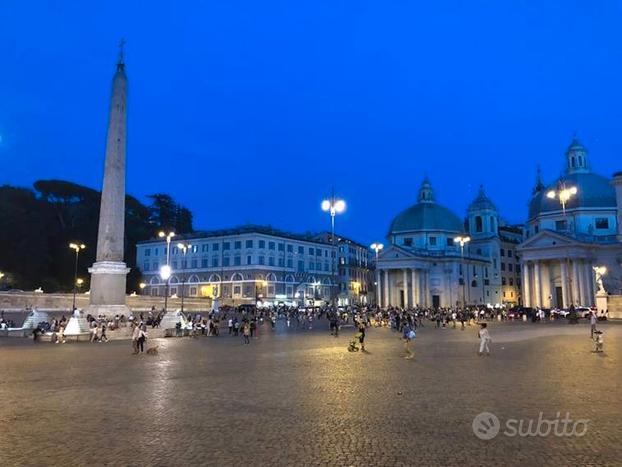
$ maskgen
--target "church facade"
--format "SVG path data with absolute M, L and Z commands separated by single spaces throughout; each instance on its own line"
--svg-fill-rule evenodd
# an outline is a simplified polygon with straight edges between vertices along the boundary
M 612 180 L 591 171 L 586 148 L 575 138 L 566 151 L 566 169 L 562 176 L 545 186 L 539 175 L 529 206 L 528 220 L 525 226 L 525 240 L 519 247 L 522 268 L 523 300 L 525 306 L 546 308 L 595 305 L 598 288 L 594 267 L 604 272 L 602 279 L 604 290 L 609 294 L 622 295 L 622 173 L 616 173 Z
M 426 177 L 420 188 L 417 203 L 400 213 L 392 222 L 388 234 L 389 246 L 379 254 L 376 274 L 377 300 L 381 307 L 446 307 L 468 305 L 495 305 L 503 303 L 517 303 L 520 297 L 520 265 L 515 251 L 522 238 L 522 228 L 506 226 L 492 201 L 486 196 L 482 186 L 477 197 L 469 206 L 466 221 L 462 220 L 450 210 L 437 202 L 430 182 Z

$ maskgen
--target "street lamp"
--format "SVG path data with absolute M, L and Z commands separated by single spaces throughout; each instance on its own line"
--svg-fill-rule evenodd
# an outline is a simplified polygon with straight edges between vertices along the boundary
M 146 286 L 146 283 L 142 282 L 139 285 L 139 287 L 141 291 L 141 295 L 142 295 L 144 290 Z
M 168 233 L 161 231 L 157 234 L 161 238 L 166 238 L 167 250 L 166 261 L 166 265 L 163 265 L 160 269 L 160 275 L 161 279 L 165 281 L 165 295 L 164 312 L 166 312 L 167 306 L 167 301 L 169 293 L 169 280 L 171 276 L 172 271 L 170 265 L 170 245 L 172 238 L 176 235 L 172 230 Z
M 372 243 L 371 248 L 371 249 L 375 251 L 376 265 L 377 266 L 378 261 L 379 253 L 384 247 L 385 246 L 381 243 Z
M 181 242 L 177 244 L 177 247 L 182 251 L 183 255 L 183 260 L 182 267 L 186 260 L 186 256 L 188 251 L 191 247 L 191 244 L 182 242 Z M 183 313 L 184 305 L 184 296 L 185 280 L 185 276 L 182 272 L 181 298 L 181 310 Z M 184 267 L 184 268 L 187 267 L 187 262 Z
M 376 298 L 377 306 L 380 307 L 381 305 L 380 276 L 380 272 L 378 269 L 378 265 L 379 253 L 385 246 L 381 243 L 371 243 L 371 249 L 375 251 L 375 257 L 376 279 L 375 285 L 376 289 Z
M 567 187 L 563 181 L 560 181 L 556 190 L 551 190 L 547 192 L 546 196 L 550 199 L 555 199 L 557 198 L 562 206 L 562 210 L 565 216 L 566 204 L 571 198 L 577 194 L 578 190 L 576 186 L 569 186 Z
M 465 265 L 464 262 L 464 246 L 471 240 L 469 236 L 458 236 L 454 238 L 455 242 L 459 243 L 461 251 L 461 263 L 463 270 L 463 307 L 466 307 L 466 278 L 467 274 L 464 274 Z
M 78 279 L 77 275 L 79 254 L 79 252 L 87 247 L 84 244 L 74 243 L 73 242 L 69 244 L 69 248 L 75 251 L 74 279 L 73 295 L 72 306 L 72 313 L 76 308 L 76 295 L 78 283 Z
M 335 239 L 335 215 L 345 211 L 346 205 L 345 201 L 335 197 L 333 192 L 330 199 L 326 199 L 322 201 L 321 206 L 322 210 L 330 213 L 331 219 L 331 241 L 333 248 L 334 259 L 332 257 L 332 267 L 333 289 L 336 285 L 336 268 L 335 264 L 337 260 L 337 255 Z M 334 294 L 331 288 L 331 297 L 332 305 L 335 306 Z

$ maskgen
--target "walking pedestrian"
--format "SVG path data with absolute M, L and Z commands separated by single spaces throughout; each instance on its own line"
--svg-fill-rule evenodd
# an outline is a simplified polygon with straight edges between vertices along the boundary
M 591 334 L 590 338 L 593 339 L 594 335 L 594 333 L 596 330 L 597 318 L 596 313 L 592 311 L 590 315 L 590 326 Z
M 404 349 L 405 353 L 404 358 L 409 359 L 413 359 L 414 355 L 410 348 L 410 344 L 411 340 L 415 338 L 416 334 L 415 332 L 407 322 L 403 327 L 403 331 L 402 338 L 404 342 Z
M 490 356 L 490 352 L 489 343 L 491 342 L 491 338 L 489 332 L 487 328 L 487 323 L 480 323 L 480 329 L 478 333 L 478 336 L 480 340 L 480 345 L 478 355 L 482 356 L 485 351 L 487 356 Z
M 244 344 L 250 344 L 250 340 L 251 328 L 250 324 L 246 321 L 243 325 L 242 330 L 243 336 L 243 340 Z
M 140 327 L 136 324 L 135 323 L 134 328 L 132 334 L 132 342 L 133 354 L 138 354 L 138 340 L 140 336 Z

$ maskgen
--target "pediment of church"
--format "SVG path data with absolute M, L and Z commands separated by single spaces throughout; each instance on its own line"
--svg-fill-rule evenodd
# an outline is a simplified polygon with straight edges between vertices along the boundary
M 581 243 L 573 239 L 552 231 L 546 230 L 540 232 L 519 245 L 518 249 L 521 250 L 533 248 L 551 248 L 563 246 L 577 245 Z
M 412 253 L 400 247 L 395 245 L 391 245 L 382 251 L 379 255 L 379 260 L 390 260 L 409 259 L 415 257 Z

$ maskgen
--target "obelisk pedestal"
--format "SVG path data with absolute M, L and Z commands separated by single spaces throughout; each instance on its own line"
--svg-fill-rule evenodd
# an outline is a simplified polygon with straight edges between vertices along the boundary
M 101 200 L 98 233 L 96 261 L 89 270 L 91 274 L 90 304 L 87 311 L 94 316 L 104 315 L 129 314 L 129 309 L 126 305 L 126 276 L 129 271 L 124 262 L 125 189 L 126 131 L 126 104 L 127 78 L 121 49 L 116 71 L 113 80 L 109 116 L 104 173 Z

